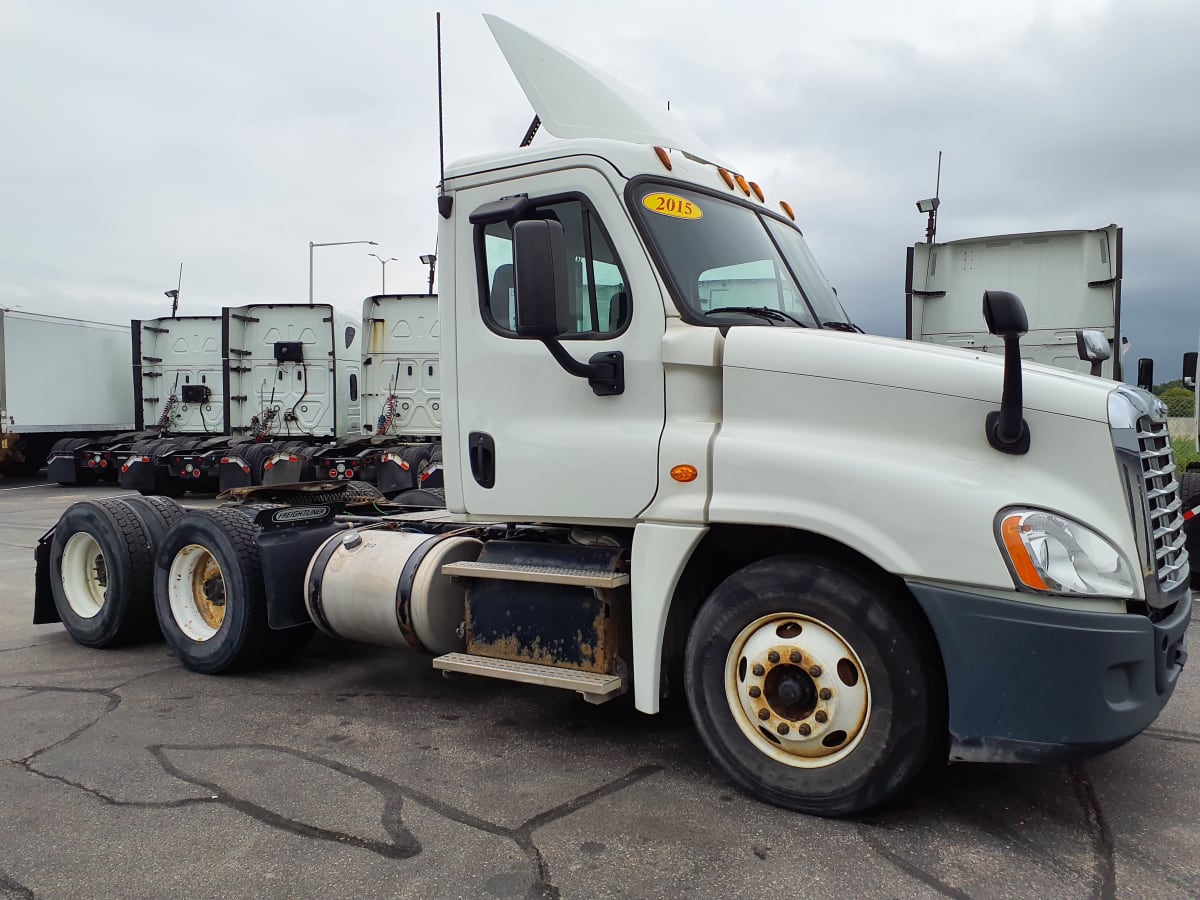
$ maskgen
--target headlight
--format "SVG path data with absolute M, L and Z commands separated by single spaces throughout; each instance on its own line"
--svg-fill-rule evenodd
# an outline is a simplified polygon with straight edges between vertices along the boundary
M 1009 509 L 1001 512 L 997 518 L 997 537 L 1018 585 L 1030 590 L 1047 593 L 1128 598 L 1137 597 L 1135 576 L 1122 554 L 1108 541 L 1080 523 L 1045 511 L 1026 509 Z

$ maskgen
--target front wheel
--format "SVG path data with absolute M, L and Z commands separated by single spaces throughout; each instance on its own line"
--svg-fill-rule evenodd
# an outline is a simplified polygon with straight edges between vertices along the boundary
M 724 581 L 703 604 L 691 628 L 685 659 L 685 688 L 694 721 L 707 748 L 728 776 L 751 795 L 777 806 L 823 816 L 851 815 L 875 806 L 895 795 L 917 776 L 944 735 L 944 688 L 928 626 L 892 590 L 836 564 L 807 556 L 781 556 L 748 565 Z

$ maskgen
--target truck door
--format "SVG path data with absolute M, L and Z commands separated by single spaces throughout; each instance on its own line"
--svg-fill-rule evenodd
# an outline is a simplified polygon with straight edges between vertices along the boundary
M 455 232 L 462 264 L 456 268 L 457 427 L 445 436 L 459 445 L 446 458 L 458 456 L 466 512 L 515 519 L 632 520 L 653 499 L 657 485 L 657 449 L 664 422 L 664 383 L 660 352 L 664 321 L 662 293 L 627 216 L 608 181 L 594 170 L 579 169 L 522 179 L 520 190 L 531 198 L 520 219 L 553 218 L 564 226 L 568 261 L 569 321 L 561 342 L 571 356 L 584 362 L 599 352 L 618 351 L 624 356 L 625 386 L 621 395 L 596 396 L 587 380 L 566 373 L 541 341 L 516 337 L 511 223 L 469 224 L 469 211 L 513 193 L 512 182 L 459 192 L 462 213 Z

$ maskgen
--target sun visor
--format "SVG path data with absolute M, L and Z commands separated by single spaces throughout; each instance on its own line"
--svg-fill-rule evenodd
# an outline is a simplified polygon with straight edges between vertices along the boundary
M 663 105 L 576 57 L 495 16 L 484 14 L 485 19 L 522 89 L 547 132 L 561 139 L 596 138 L 673 148 L 712 163 L 720 163 L 709 147 Z

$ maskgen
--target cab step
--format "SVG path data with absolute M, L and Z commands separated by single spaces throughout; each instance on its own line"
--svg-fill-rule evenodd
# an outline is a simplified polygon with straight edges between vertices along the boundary
M 620 676 L 586 672 L 558 667 L 507 660 L 460 653 L 451 653 L 433 659 L 433 665 L 435 669 L 451 672 L 457 672 L 530 684 L 574 690 L 580 693 L 585 701 L 595 704 L 603 703 L 625 692 L 626 682 Z
M 628 573 L 615 572 L 597 568 L 574 568 L 486 562 L 456 562 L 443 565 L 441 572 L 454 576 L 487 579 L 558 584 L 587 587 L 612 589 L 629 584 L 630 578 Z

